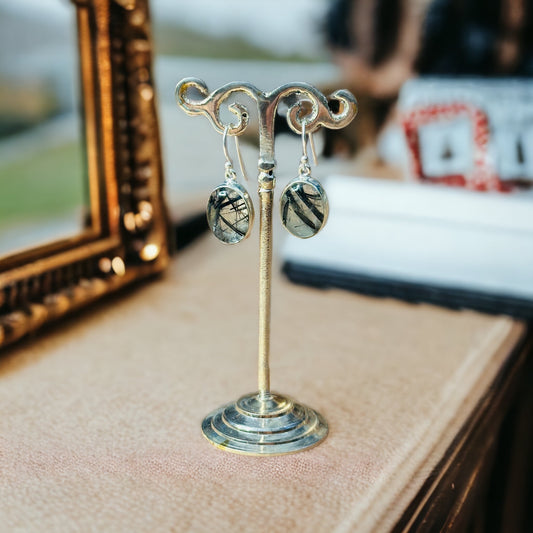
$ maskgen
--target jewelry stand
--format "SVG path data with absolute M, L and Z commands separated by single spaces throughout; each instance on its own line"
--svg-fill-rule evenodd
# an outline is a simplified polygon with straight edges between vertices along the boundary
M 271 392 L 269 362 L 271 302 L 272 236 L 272 218 L 275 181 L 274 171 L 276 164 L 274 153 L 274 122 L 278 105 L 282 101 L 288 105 L 287 120 L 290 127 L 296 134 L 301 134 L 304 127 L 307 133 L 312 133 L 322 126 L 334 129 L 344 128 L 355 117 L 357 110 L 356 100 L 350 92 L 343 90 L 336 91 L 328 99 L 316 89 L 308 84 L 298 83 L 284 85 L 269 93 L 264 93 L 249 83 L 233 82 L 223 86 L 210 94 L 204 82 L 195 78 L 186 78 L 179 82 L 176 88 L 176 99 L 179 106 L 190 115 L 206 115 L 220 134 L 241 135 L 248 125 L 249 114 L 245 106 L 236 102 L 229 104 L 228 108 L 237 118 L 237 124 L 223 124 L 220 118 L 220 110 L 223 103 L 236 93 L 244 94 L 252 98 L 258 105 L 259 131 L 258 190 L 260 205 L 260 255 L 258 392 L 249 394 L 210 413 L 203 421 L 202 430 L 206 438 L 217 447 L 232 452 L 253 455 L 276 455 L 296 452 L 316 445 L 328 435 L 328 425 L 324 418 L 317 412 L 284 396 Z M 200 93 L 200 99 L 195 100 L 189 91 Z M 307 113 L 302 117 L 302 104 L 306 105 Z

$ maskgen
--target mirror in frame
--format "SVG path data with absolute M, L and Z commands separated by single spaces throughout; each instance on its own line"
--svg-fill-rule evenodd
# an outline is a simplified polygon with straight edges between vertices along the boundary
M 86 226 L 79 234 L 4 256 L 0 259 L 0 346 L 8 344 L 60 317 L 132 282 L 163 270 L 168 261 L 167 218 L 162 192 L 162 171 L 152 72 L 152 49 L 148 0 L 72 0 L 77 20 L 82 110 L 90 209 Z
M 80 234 L 91 225 L 88 184 L 81 116 L 81 96 L 76 11 L 72 3 L 62 0 L 4 0 L 0 7 L 0 259 L 38 245 Z

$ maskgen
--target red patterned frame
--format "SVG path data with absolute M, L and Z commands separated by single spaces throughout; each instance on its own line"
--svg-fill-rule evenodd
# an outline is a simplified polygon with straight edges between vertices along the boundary
M 416 108 L 403 114 L 401 119 L 410 155 L 410 162 L 411 172 L 414 177 L 421 181 L 440 183 L 468 188 L 473 190 L 484 191 L 494 190 L 499 191 L 508 191 L 510 186 L 499 179 L 493 166 L 488 149 L 490 134 L 489 120 L 485 112 L 470 104 L 457 102 L 448 104 L 433 104 Z M 472 122 L 474 134 L 473 138 L 474 160 L 473 170 L 467 174 L 453 174 L 437 178 L 425 175 L 421 160 L 419 130 L 421 126 L 437 121 L 454 119 L 461 116 L 465 116 Z

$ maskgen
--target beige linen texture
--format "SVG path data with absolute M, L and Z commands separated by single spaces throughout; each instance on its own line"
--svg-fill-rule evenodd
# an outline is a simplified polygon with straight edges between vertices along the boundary
M 256 388 L 257 306 L 257 246 L 252 240 L 230 249 L 207 237 L 172 262 L 166 276 L 61 324 L 43 336 L 11 349 L 0 361 L 0 530 L 47 532 L 172 531 L 177 532 L 230 531 L 309 532 L 386 531 L 395 523 L 489 385 L 524 328 L 510 319 L 362 297 L 338 291 L 321 291 L 292 285 L 275 275 L 272 320 L 272 389 L 292 396 L 322 412 L 330 424 L 330 435 L 324 443 L 310 451 L 282 457 L 258 458 L 228 454 L 214 448 L 201 436 L 200 423 L 207 412 Z

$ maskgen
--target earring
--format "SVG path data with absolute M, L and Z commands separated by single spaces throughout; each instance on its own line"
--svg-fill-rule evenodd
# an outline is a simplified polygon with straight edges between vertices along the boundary
M 227 134 L 230 127 L 226 126 L 223 136 L 223 149 L 226 160 L 225 167 L 225 181 L 213 190 L 208 200 L 206 212 L 208 224 L 215 237 L 225 244 L 235 244 L 247 238 L 251 232 L 254 216 L 254 210 L 252 201 L 246 189 L 238 183 L 232 161 L 227 150 Z M 243 174 L 246 178 L 240 154 L 237 137 L 235 137 L 237 151 Z
M 307 154 L 307 136 L 305 130 L 305 122 L 302 122 L 302 141 L 303 151 L 298 170 L 298 176 L 291 181 L 282 192 L 280 203 L 281 219 L 284 226 L 292 235 L 305 239 L 316 235 L 324 226 L 328 218 L 329 208 L 327 196 L 320 183 L 315 179 L 311 177 L 311 170 Z M 316 158 L 311 136 L 308 134 L 316 165 Z

